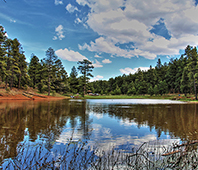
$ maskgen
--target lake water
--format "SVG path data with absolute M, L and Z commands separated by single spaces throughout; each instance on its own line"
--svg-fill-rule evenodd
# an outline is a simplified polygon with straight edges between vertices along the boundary
M 91 99 L 89 100 L 64 100 L 44 102 L 37 102 L 33 101 L 9 103 L 0 103 L 0 163 L 3 161 L 17 156 L 17 149 L 21 143 L 30 143 L 36 145 L 41 142 L 45 143 L 45 146 L 48 150 L 56 148 L 60 148 L 67 144 L 69 140 L 75 141 L 87 141 L 87 145 L 91 147 L 96 147 L 104 151 L 113 147 L 118 150 L 124 148 L 129 150 L 135 146 L 139 146 L 144 142 L 159 140 L 163 141 L 164 144 L 169 144 L 176 141 L 181 141 L 194 140 L 198 139 L 198 104 L 188 104 L 184 102 L 165 100 L 131 99 Z

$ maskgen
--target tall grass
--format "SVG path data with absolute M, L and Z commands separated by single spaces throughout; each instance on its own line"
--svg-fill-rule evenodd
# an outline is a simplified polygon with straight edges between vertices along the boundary
M 197 141 L 193 142 L 186 143 L 181 145 L 175 143 L 169 146 L 163 147 L 158 142 L 152 143 L 144 143 L 140 146 L 136 148 L 132 148 L 130 152 L 125 150 L 124 147 L 122 150 L 118 150 L 114 147 L 106 151 L 97 149 L 97 147 L 88 147 L 86 142 L 79 141 L 75 142 L 71 138 L 64 147 L 64 149 L 61 147 L 55 150 L 49 149 L 46 143 L 33 144 L 21 143 L 18 147 L 18 157 L 8 159 L 3 161 L 0 166 L 0 169 L 39 169 L 37 170 L 46 169 L 54 169 L 69 170 L 73 169 L 78 170 L 98 170 L 121 169 L 185 169 L 198 169 L 198 151 L 196 145 Z

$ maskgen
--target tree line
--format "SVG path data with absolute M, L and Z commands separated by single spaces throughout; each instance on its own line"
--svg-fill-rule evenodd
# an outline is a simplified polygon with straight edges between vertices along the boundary
M 50 46 L 46 52 L 46 57 L 40 60 L 35 54 L 32 53 L 30 63 L 27 63 L 22 46 L 17 38 L 11 39 L 6 36 L 6 32 L 3 26 L 0 25 L 0 83 L 4 85 L 6 90 L 10 90 L 14 87 L 20 89 L 26 89 L 29 87 L 36 88 L 40 93 L 47 92 L 49 96 L 51 92 L 52 93 L 60 93 L 65 94 L 70 92 L 75 93 L 81 93 L 84 95 L 86 92 L 86 86 L 90 77 L 94 77 L 91 73 L 94 67 L 93 67 L 91 62 L 85 59 L 78 62 L 79 66 L 77 68 L 83 76 L 78 77 L 78 73 L 75 67 L 73 67 L 71 73 L 69 77 L 60 59 L 55 55 L 55 51 Z
M 0 82 L 4 83 L 6 89 L 12 89 L 13 87 L 20 88 L 25 88 L 30 87 L 38 89 L 40 93 L 47 92 L 49 94 L 55 92 L 65 94 L 71 93 L 74 94 L 79 93 L 84 96 L 87 92 L 88 89 L 93 93 L 117 95 L 123 94 L 132 95 L 143 95 L 147 94 L 152 95 L 161 95 L 169 93 L 183 93 L 187 96 L 187 93 L 194 93 L 197 100 L 198 67 L 198 57 L 197 48 L 189 45 L 186 48 L 184 53 L 178 58 L 172 59 L 167 63 L 162 64 L 161 60 L 159 58 L 155 67 L 150 66 L 150 69 L 146 71 L 140 69 L 134 74 L 124 75 L 115 77 L 108 80 L 102 80 L 91 82 L 89 82 L 90 77 L 94 77 L 91 73 L 94 68 L 92 64 L 89 60 L 78 61 L 78 67 L 73 66 L 69 77 L 60 59 L 55 55 L 55 51 L 50 47 L 47 49 L 45 58 L 40 60 L 36 55 L 32 54 L 30 63 L 27 63 L 22 46 L 16 38 L 12 40 L 7 37 L 3 26 L 0 26 Z
M 198 57 L 197 48 L 189 45 L 185 48 L 185 53 L 180 56 L 180 58 L 170 59 L 171 60 L 167 63 L 162 64 L 160 58 L 159 58 L 155 67 L 150 66 L 150 70 L 144 71 L 139 69 L 135 74 L 124 75 L 113 78 L 111 78 L 107 81 L 98 81 L 90 83 L 90 87 L 94 92 L 102 94 L 107 94 L 118 95 L 122 94 L 133 95 L 142 95 L 146 94 L 155 95 L 161 95 L 169 93 L 184 93 L 186 97 L 187 93 L 194 93 L 197 100 L 197 94 L 198 72 Z

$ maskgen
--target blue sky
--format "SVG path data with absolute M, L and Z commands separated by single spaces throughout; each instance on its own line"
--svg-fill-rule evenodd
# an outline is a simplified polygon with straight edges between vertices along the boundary
M 198 12 L 197 1 L 191 0 L 97 0 L 42 0 L 38 1 L 32 0 L 7 0 L 7 2 L 0 0 L 0 23 L 5 29 L 9 38 L 17 38 L 22 45 L 28 62 L 32 53 L 41 59 L 45 57 L 45 53 L 50 46 L 55 50 L 56 54 L 62 61 L 66 71 L 70 74 L 72 66 L 77 66 L 77 62 L 86 59 L 91 60 L 95 68 L 93 72 L 94 78 L 91 80 L 107 79 L 124 74 L 134 73 L 139 67 L 143 70 L 148 69 L 150 65 L 155 66 L 159 57 L 163 63 L 169 62 L 170 58 L 180 56 L 181 51 L 188 45 L 197 46 L 198 42 Z

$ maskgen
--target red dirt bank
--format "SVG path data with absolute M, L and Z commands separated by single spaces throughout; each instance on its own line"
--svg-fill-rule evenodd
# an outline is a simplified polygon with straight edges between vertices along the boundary
M 42 95 L 32 91 L 33 90 L 29 91 L 26 91 L 22 90 L 14 89 L 9 92 L 6 92 L 6 90 L 2 89 L 0 91 L 0 101 L 3 102 L 1 101 L 16 100 L 55 100 L 66 99 L 66 97 L 60 97 L 50 96 Z

